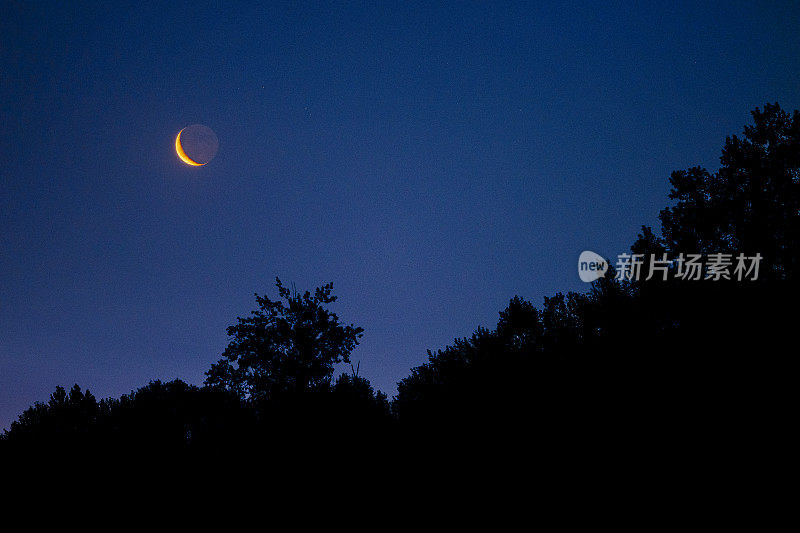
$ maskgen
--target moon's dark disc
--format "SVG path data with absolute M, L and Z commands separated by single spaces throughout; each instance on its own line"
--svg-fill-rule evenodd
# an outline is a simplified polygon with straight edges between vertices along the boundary
M 192 160 L 200 164 L 205 164 L 209 162 L 213 159 L 217 152 L 219 145 L 218 139 L 215 133 L 209 127 L 199 124 L 194 124 L 183 129 L 180 136 L 180 142 L 187 156 Z

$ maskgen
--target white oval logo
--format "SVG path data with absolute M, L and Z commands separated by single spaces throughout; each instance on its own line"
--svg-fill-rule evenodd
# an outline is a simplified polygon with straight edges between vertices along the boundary
M 580 278 L 583 282 L 589 283 L 598 279 L 604 276 L 608 269 L 608 264 L 604 258 L 598 254 L 588 250 L 581 253 L 578 260 L 578 270 Z

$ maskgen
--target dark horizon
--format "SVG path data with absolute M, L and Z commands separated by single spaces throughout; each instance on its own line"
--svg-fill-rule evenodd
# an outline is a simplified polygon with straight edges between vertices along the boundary
M 365 327 L 365 335 L 351 357 L 372 385 L 393 397 L 397 382 L 435 350 L 484 326 L 490 327 L 516 294 L 536 304 L 558 292 L 587 290 L 576 274 L 577 256 L 585 249 L 612 256 L 628 251 L 643 223 L 658 227 L 658 213 L 666 201 L 671 171 L 698 165 L 717 170 L 721 143 L 749 122 L 752 108 L 776 101 L 786 110 L 800 109 L 800 12 L 792 2 L 739 2 L 721 8 L 686 3 L 678 7 L 533 6 L 517 3 L 501 8 L 467 4 L 459 10 L 420 4 L 359 9 L 281 5 L 217 12 L 205 4 L 81 8 L 40 4 L 6 6 L 0 22 L 0 101 L 4 122 L 1 144 L 5 162 L 0 173 L 0 428 L 6 428 L 25 408 L 48 397 L 57 385 L 78 384 L 100 398 L 125 394 L 153 379 L 179 378 L 197 385 L 228 344 L 225 329 L 254 308 L 253 292 L 275 297 L 274 277 L 305 290 L 333 281 L 341 321 Z M 212 127 L 219 139 L 219 153 L 206 167 L 183 166 L 173 150 L 176 132 L 195 122 Z

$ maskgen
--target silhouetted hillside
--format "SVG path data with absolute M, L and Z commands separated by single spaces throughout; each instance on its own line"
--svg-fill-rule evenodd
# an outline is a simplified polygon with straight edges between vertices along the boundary
M 767 502 L 777 508 L 788 498 L 785 487 L 794 482 L 795 471 L 798 365 L 794 337 L 800 244 L 800 113 L 787 114 L 777 104 L 753 111 L 753 124 L 725 141 L 718 172 L 697 168 L 672 173 L 671 205 L 660 212 L 661 234 L 645 226 L 629 252 L 644 256 L 643 270 L 650 270 L 653 258 L 669 257 L 663 275 L 617 280 L 618 268 L 593 283 L 588 293 L 555 294 L 539 308 L 519 297 L 512 298 L 493 329 L 478 328 L 473 335 L 434 352 L 398 384 L 398 394 L 391 403 L 356 372 L 333 379 L 334 364 L 348 361 L 363 329 L 342 324 L 327 306 L 335 300 L 330 283 L 312 293 L 293 293 L 277 282 L 279 300 L 257 295 L 258 309 L 227 330 L 232 341 L 202 387 L 156 381 L 119 399 L 96 400 L 87 390 L 58 388 L 49 399 L 26 410 L 2 437 L 3 449 L 116 446 L 156 449 L 200 449 L 314 446 L 325 449 L 368 448 L 387 457 L 419 454 L 427 468 L 437 461 L 496 461 L 511 468 L 536 467 L 547 478 L 590 472 L 636 486 L 657 480 L 661 491 L 677 486 L 694 491 L 692 479 L 704 479 L 717 491 L 744 492 L 759 488 L 753 504 Z M 760 256 L 758 279 L 715 278 L 704 273 L 694 280 L 685 278 L 684 254 Z

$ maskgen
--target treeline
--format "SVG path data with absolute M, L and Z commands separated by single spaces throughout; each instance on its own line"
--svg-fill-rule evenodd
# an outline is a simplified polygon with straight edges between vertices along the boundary
M 291 447 L 310 442 L 332 449 L 371 446 L 382 450 L 421 447 L 443 453 L 442 443 L 477 446 L 505 453 L 570 460 L 571 468 L 643 464 L 651 475 L 700 466 L 721 476 L 751 479 L 766 471 L 780 478 L 797 443 L 793 427 L 796 416 L 798 370 L 795 339 L 798 259 L 800 255 L 800 115 L 771 104 L 752 112 L 753 124 L 725 140 L 718 172 L 697 168 L 672 173 L 671 205 L 660 212 L 661 235 L 645 226 L 630 250 L 645 257 L 676 257 L 687 253 L 762 256 L 758 279 L 680 280 L 678 263 L 670 263 L 666 278 L 618 279 L 614 266 L 585 293 L 556 294 L 539 307 L 516 296 L 501 313 L 495 329 L 478 328 L 473 335 L 428 355 L 428 360 L 399 382 L 397 395 L 391 401 L 354 370 L 334 379 L 335 364 L 347 363 L 364 330 L 341 322 L 328 306 L 335 301 L 330 284 L 306 293 L 293 292 L 277 281 L 278 299 L 256 295 L 257 309 L 227 329 L 231 340 L 220 360 L 209 369 L 204 386 L 155 381 L 119 399 L 96 400 L 88 390 L 57 388 L 48 401 L 27 408 L 3 435 L 1 449 L 15 449 L 136 445 L 137 449 L 206 450 L 256 446 Z

